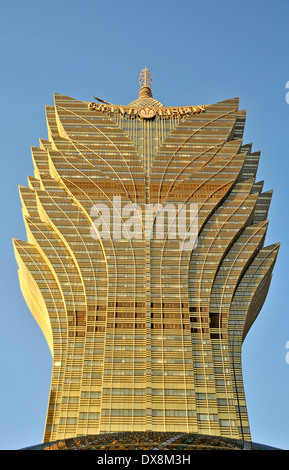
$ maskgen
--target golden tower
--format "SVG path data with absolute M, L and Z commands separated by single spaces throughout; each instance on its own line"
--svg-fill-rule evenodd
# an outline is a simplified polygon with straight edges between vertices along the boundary
M 123 431 L 150 431 L 196 433 L 250 440 L 250 436 L 241 366 L 241 347 L 246 335 L 261 309 L 267 294 L 279 245 L 264 246 L 271 192 L 262 192 L 262 182 L 255 182 L 260 153 L 251 151 L 251 146 L 242 143 L 246 112 L 238 109 L 238 99 L 231 99 L 211 105 L 177 107 L 165 106 L 151 96 L 151 73 L 146 69 L 140 74 L 140 96 L 128 105 L 121 106 L 102 102 L 83 102 L 56 93 L 54 106 L 46 106 L 48 140 L 41 139 L 39 148 L 33 147 L 34 176 L 28 178 L 28 187 L 20 187 L 27 241 L 14 240 L 21 290 L 47 341 L 53 357 L 53 368 L 44 442 L 76 436 Z M 198 241 L 187 248 L 167 230 L 160 234 L 157 226 L 160 212 L 166 213 L 164 228 L 176 228 L 176 221 L 183 209 L 187 215 L 193 206 L 198 208 L 194 220 Z M 146 233 L 145 216 L 150 208 L 154 209 L 150 237 Z M 192 219 L 185 219 L 185 234 L 191 234 Z

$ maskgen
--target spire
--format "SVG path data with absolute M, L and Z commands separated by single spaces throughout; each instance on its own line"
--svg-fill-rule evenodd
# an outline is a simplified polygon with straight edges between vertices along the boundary
M 139 78 L 140 88 L 139 97 L 146 97 L 151 98 L 152 96 L 151 87 L 152 81 L 152 77 L 150 71 L 145 67 L 141 72 Z

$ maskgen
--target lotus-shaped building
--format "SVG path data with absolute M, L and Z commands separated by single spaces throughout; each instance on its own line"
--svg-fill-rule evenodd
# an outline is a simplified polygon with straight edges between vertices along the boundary
M 140 436 L 163 432 L 162 443 L 175 436 L 203 435 L 251 442 L 242 374 L 241 347 L 266 298 L 279 245 L 266 246 L 264 242 L 268 223 L 267 216 L 272 192 L 262 192 L 263 183 L 255 180 L 260 152 L 252 152 L 252 145 L 242 142 L 246 113 L 238 108 L 238 99 L 234 98 L 210 105 L 166 106 L 152 97 L 151 74 L 145 69 L 141 72 L 139 97 L 127 105 L 115 105 L 99 99 L 87 103 L 56 93 L 54 106 L 46 106 L 48 138 L 31 149 L 35 172 L 28 180 L 28 187 L 20 187 L 27 241 L 14 240 L 21 289 L 28 305 L 45 336 L 53 357 L 53 367 L 44 443 L 86 436 L 114 436 L 118 433 Z

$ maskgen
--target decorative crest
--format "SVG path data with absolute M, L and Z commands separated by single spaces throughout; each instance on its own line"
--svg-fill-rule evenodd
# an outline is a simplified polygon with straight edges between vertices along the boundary
M 145 67 L 141 72 L 139 77 L 140 89 L 139 96 L 143 96 L 152 97 L 151 87 L 152 81 L 152 76 L 149 70 Z
M 140 88 L 146 87 L 151 88 L 152 80 L 152 76 L 149 70 L 145 67 L 141 72 L 139 78 Z

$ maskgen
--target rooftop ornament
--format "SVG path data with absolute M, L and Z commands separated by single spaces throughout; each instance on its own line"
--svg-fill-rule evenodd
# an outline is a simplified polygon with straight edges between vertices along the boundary
M 145 67 L 141 72 L 139 76 L 140 89 L 139 96 L 140 98 L 144 98 L 146 97 L 151 98 L 152 96 L 151 88 L 152 80 L 152 76 L 149 70 Z

